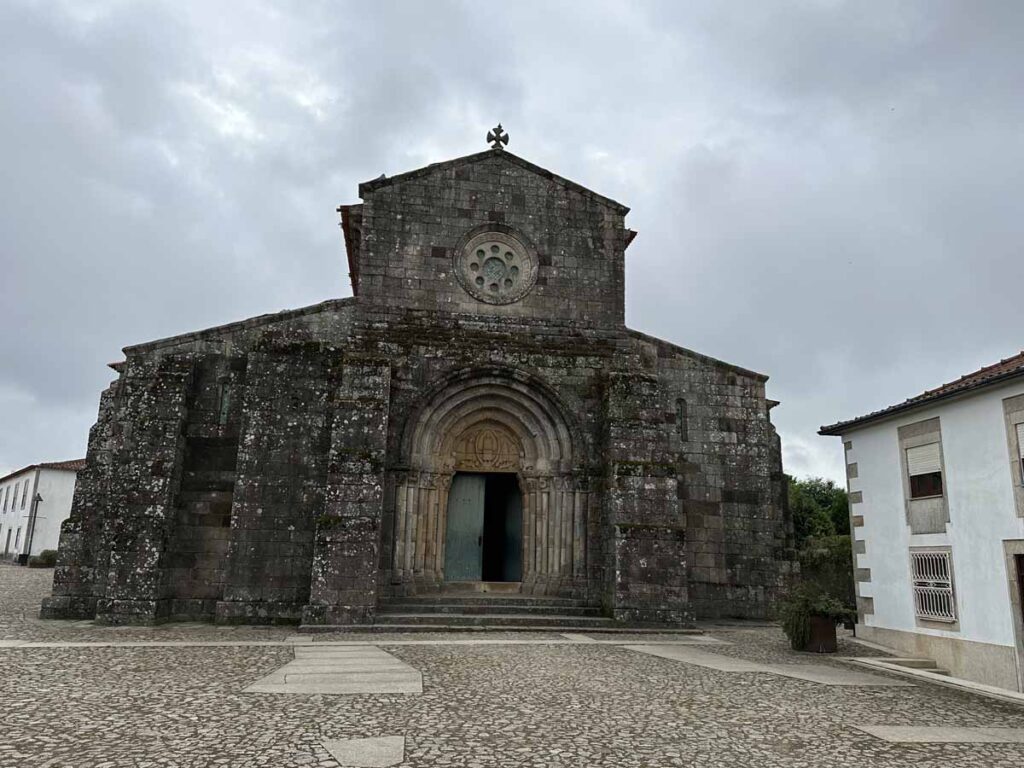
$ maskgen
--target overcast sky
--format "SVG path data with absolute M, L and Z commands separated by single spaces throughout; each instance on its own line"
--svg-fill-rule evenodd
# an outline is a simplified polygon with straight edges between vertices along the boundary
M 631 206 L 627 224 L 641 233 L 627 253 L 627 320 L 634 328 L 767 374 L 788 473 L 842 477 L 840 441 L 816 436 L 818 426 L 885 406 L 1020 350 L 1024 227 L 1024 2 L 1000 2 L 552 2 L 70 2 L 0 2 L 0 318 L 0 469 L 83 455 L 100 396 L 123 346 L 351 293 L 335 207 L 357 201 L 357 183 L 485 149 L 485 131 L 500 120 L 509 131 L 512 152 Z

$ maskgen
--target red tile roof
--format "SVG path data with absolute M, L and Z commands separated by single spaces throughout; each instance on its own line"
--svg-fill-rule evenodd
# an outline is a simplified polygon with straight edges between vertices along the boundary
M 29 465 L 18 470 L 10 473 L 0 478 L 1 483 L 15 476 L 37 469 L 49 469 L 65 471 L 79 471 L 84 469 L 86 464 L 86 458 L 55 462 L 47 462 Z
M 952 397 L 1024 374 L 1024 351 L 1013 356 L 965 375 L 953 381 L 910 398 L 903 402 L 865 415 L 857 418 L 821 427 L 819 435 L 839 435 L 851 426 L 857 426 L 926 404 Z
M 80 459 L 68 460 L 60 462 L 50 462 L 37 465 L 39 468 L 71 471 L 79 471 L 84 469 L 86 465 L 86 459 Z

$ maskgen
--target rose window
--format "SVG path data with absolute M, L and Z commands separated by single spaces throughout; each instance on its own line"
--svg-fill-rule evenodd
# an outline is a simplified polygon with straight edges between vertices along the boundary
M 469 240 L 456 254 L 456 275 L 468 292 L 476 298 L 487 303 L 504 304 L 517 301 L 529 291 L 536 279 L 536 260 L 531 251 L 517 238 L 507 233 L 490 231 L 481 233 Z

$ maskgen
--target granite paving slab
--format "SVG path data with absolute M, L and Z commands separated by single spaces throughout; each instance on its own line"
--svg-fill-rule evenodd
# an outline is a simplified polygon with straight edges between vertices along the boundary
M 661 645 L 626 645 L 627 649 L 729 673 L 766 673 L 833 686 L 868 686 L 913 687 L 912 682 L 873 674 L 858 672 L 822 663 L 786 664 L 766 664 L 683 646 Z
M 629 650 L 696 665 L 724 672 L 767 672 L 765 665 L 755 662 L 751 662 L 743 659 L 725 656 L 681 645 L 666 645 L 629 645 L 623 646 Z
M 322 741 L 323 746 L 341 766 L 359 768 L 382 768 L 398 765 L 404 761 L 405 741 L 404 736 L 390 736 L 356 739 L 334 740 Z
M 372 646 L 294 646 L 294 660 L 245 688 L 243 693 L 310 694 L 344 695 L 349 694 L 422 694 L 422 676 L 416 669 L 383 650 Z
M 947 743 L 985 743 L 1024 744 L 1024 728 L 988 727 L 918 726 L 858 725 L 854 727 L 887 742 L 902 743 L 942 744 Z

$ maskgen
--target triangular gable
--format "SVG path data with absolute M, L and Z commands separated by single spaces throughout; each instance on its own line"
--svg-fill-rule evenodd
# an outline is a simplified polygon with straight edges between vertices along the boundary
M 485 160 L 499 158 L 511 164 L 516 165 L 566 188 L 598 201 L 624 216 L 630 209 L 626 206 L 612 199 L 599 194 L 587 188 L 517 156 L 505 149 L 491 149 L 485 151 L 433 164 L 414 170 L 389 177 L 383 177 L 359 184 L 359 195 L 362 199 L 365 194 L 397 182 L 403 182 L 461 166 L 473 164 Z

